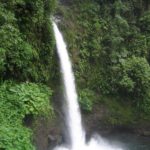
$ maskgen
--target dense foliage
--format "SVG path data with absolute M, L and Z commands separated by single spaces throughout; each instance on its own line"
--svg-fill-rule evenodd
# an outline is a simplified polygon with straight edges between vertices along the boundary
M 91 112 L 92 110 L 94 101 L 96 96 L 95 93 L 87 88 L 87 89 L 80 90 L 79 93 L 79 102 L 82 109 L 86 112 Z
M 7 150 L 33 150 L 36 148 L 33 146 L 32 135 L 32 130 L 25 127 L 24 122 L 26 118 L 31 117 L 32 119 L 38 116 L 46 117 L 53 116 L 53 111 L 52 106 L 50 102 L 52 94 L 51 89 L 43 84 L 47 84 L 52 80 L 54 75 L 54 71 L 52 71 L 54 62 L 54 41 L 51 22 L 50 19 L 50 15 L 53 11 L 55 7 L 55 0 L 10 0 L 6 1 L 2 0 L 0 2 L 0 149 Z
M 150 118 L 150 64 L 150 2 L 147 0 L 91 0 L 61 0 L 66 5 L 59 5 L 57 12 L 61 19 L 60 24 L 65 36 L 73 61 L 75 73 L 77 80 L 79 95 L 79 101 L 83 110 L 87 113 L 91 113 L 95 104 L 98 105 L 105 104 L 109 110 L 109 114 L 105 121 L 115 125 L 127 125 L 142 118 L 142 121 Z M 56 80 L 56 71 L 57 67 L 54 54 L 55 44 L 50 16 L 54 11 L 56 4 L 56 0 L 0 0 L 0 123 L 0 149 L 9 150 L 34 150 L 35 148 L 32 142 L 32 130 L 24 126 L 24 121 L 29 115 L 32 119 L 38 116 L 46 117 L 48 115 L 53 116 L 53 110 L 50 102 L 52 94 L 52 89 L 46 85 L 52 85 Z M 140 116 L 135 118 L 135 113 Z
M 23 126 L 22 123 L 24 119 L 27 115 L 33 116 L 38 115 L 47 116 L 51 114 L 52 116 L 53 111 L 51 107 L 50 108 L 49 98 L 52 94 L 51 90 L 47 87 L 43 85 L 39 85 L 31 83 L 26 83 L 18 84 L 8 81 L 10 82 L 4 82 L 4 83 L 0 85 L 0 109 L 1 107 L 0 120 L 1 123 L 0 128 L 0 149 L 13 150 L 13 149 L 22 150 L 30 150 L 34 149 L 31 142 L 31 130 L 28 129 Z
M 54 40 L 52 32 L 52 26 L 50 20 L 50 12 L 52 11 L 51 7 L 55 8 L 54 7 L 54 1 L 34 1 L 22 0 L 20 1 L 16 1 L 0 2 L 0 38 L 1 36 L 0 42 L 1 64 L 0 71 L 1 75 L 1 79 L 14 79 L 22 81 L 26 81 L 26 80 L 38 82 L 46 82 L 52 79 L 53 74 L 49 71 L 52 69 L 52 65 L 54 60 L 52 59 L 54 47 Z
M 117 101 L 126 101 L 126 107 L 128 107 L 129 102 L 138 112 L 145 113 L 145 115 L 150 115 L 150 99 L 149 95 L 150 89 L 150 54 L 150 32 L 149 28 L 150 18 L 150 2 L 146 0 L 142 1 L 135 0 L 133 1 L 128 0 L 126 1 L 120 0 L 104 1 L 100 0 L 96 0 L 92 1 L 88 0 L 81 1 L 81 0 L 71 1 L 67 6 L 61 6 L 58 10 L 58 15 L 62 15 L 62 22 L 61 27 L 65 33 L 66 40 L 69 44 L 69 48 L 71 51 L 72 57 L 75 64 L 74 67 L 76 74 L 78 85 L 81 89 L 87 88 L 101 95 L 118 96 L 121 98 Z M 85 99 L 85 106 L 86 104 L 86 97 Z

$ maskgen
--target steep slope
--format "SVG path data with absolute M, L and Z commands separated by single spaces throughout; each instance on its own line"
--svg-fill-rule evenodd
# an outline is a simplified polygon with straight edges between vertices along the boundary
M 33 141 L 33 131 L 25 126 L 31 121 L 36 120 L 37 117 L 40 116 L 47 119 L 53 116 L 53 110 L 52 106 L 50 102 L 52 94 L 52 89 L 46 85 L 50 84 L 52 85 L 52 81 L 54 78 L 55 70 L 53 69 L 55 64 L 54 57 L 54 41 L 50 18 L 50 15 L 53 11 L 55 7 L 55 0 L 32 0 L 34 1 L 26 0 L 8 0 L 10 1 L 1 0 L 0 3 L 0 94 L 0 149 L 11 150 L 34 150 L 35 148 Z M 34 128 L 37 127 L 35 123 Z
M 149 92 L 150 90 L 150 75 L 149 56 L 150 32 L 149 28 L 150 14 L 150 3 L 147 1 L 127 1 L 119 0 L 105 1 L 75 0 L 70 2 L 66 1 L 60 3 L 57 13 L 58 18 L 61 18 L 60 24 L 61 28 L 64 32 L 66 40 L 69 45 L 68 48 L 70 51 L 74 65 L 74 70 L 76 75 L 81 106 L 86 113 L 91 111 L 96 108 L 92 105 L 99 105 L 99 109 L 103 104 L 109 112 L 103 119 L 110 125 L 117 126 L 133 126 L 138 124 L 142 126 L 146 124 L 147 130 L 149 126 L 150 102 Z

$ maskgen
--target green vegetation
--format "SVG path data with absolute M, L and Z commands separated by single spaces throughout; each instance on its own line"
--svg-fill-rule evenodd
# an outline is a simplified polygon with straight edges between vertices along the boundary
M 53 116 L 53 110 L 52 106 L 50 102 L 52 94 L 51 88 L 47 86 L 53 79 L 56 70 L 52 71 L 54 62 L 54 40 L 50 18 L 50 15 L 53 11 L 55 7 L 55 0 L 32 0 L 34 1 L 26 0 L 8 0 L 10 1 L 1 0 L 0 3 L 0 123 L 0 149 L 7 150 L 35 150 L 32 139 L 32 130 L 24 126 L 25 119 L 29 116 L 33 119 L 39 116 L 45 117 L 48 119 Z
M 150 18 L 150 2 L 145 0 L 141 1 L 136 0 L 132 1 L 115 0 L 109 1 L 96 0 L 92 1 L 88 0 L 80 1 L 82 0 L 77 0 L 65 6 L 60 6 L 58 9 L 58 14 L 62 16 L 62 20 L 61 27 L 65 34 L 66 41 L 69 45 L 69 49 L 71 52 L 74 64 L 74 68 L 77 79 L 78 86 L 81 89 L 89 89 L 102 96 L 116 98 L 114 97 L 119 97 L 116 103 L 114 102 L 120 111 L 119 118 L 123 118 L 126 120 L 127 115 L 121 106 L 123 101 L 124 107 L 135 110 L 133 114 L 139 112 L 137 115 L 150 116 L 150 99 L 149 95 L 150 89 L 150 48 L 150 32 L 149 28 Z M 81 107 L 84 103 L 83 110 L 91 103 L 86 98 L 82 100 Z M 113 107 L 109 107 L 110 112 L 114 106 L 108 105 Z M 107 100 L 108 104 L 112 104 L 110 100 Z M 150 118 L 148 117 L 143 117 L 143 120 Z M 131 114 L 130 120 L 133 119 Z M 126 111 L 130 113 L 130 110 Z M 117 115 L 117 111 L 114 116 Z
M 0 109 L 1 107 L 0 120 L 1 123 L 0 128 L 0 148 L 3 149 L 11 150 L 15 149 L 20 150 L 25 150 L 34 149 L 34 146 L 33 148 L 30 138 L 31 140 L 32 131 L 26 128 L 22 125 L 22 123 L 24 119 L 27 115 L 37 116 L 38 115 L 46 116 L 48 117 L 51 113 L 51 117 L 53 114 L 53 110 L 49 102 L 49 98 L 52 94 L 51 90 L 47 87 L 43 85 L 39 84 L 39 85 L 31 83 L 24 83 L 18 84 L 11 82 L 4 82 L 0 87 Z
M 62 20 L 60 26 L 64 33 L 73 60 L 75 75 L 76 75 L 79 94 L 79 100 L 81 107 L 85 113 L 92 113 L 94 105 L 99 105 L 103 104 L 109 109 L 109 114 L 106 119 L 106 122 L 115 125 L 123 125 L 136 124 L 139 122 L 145 122 L 150 120 L 150 41 L 150 2 L 147 0 L 135 0 L 131 1 L 115 0 L 73 0 L 71 1 L 65 0 L 65 5 L 59 5 L 55 13 L 60 15 Z M 44 117 L 53 116 L 53 109 L 51 104 L 52 92 L 51 88 L 58 80 L 58 73 L 56 74 L 57 67 L 55 57 L 55 44 L 50 17 L 54 12 L 57 0 L 1 0 L 0 3 L 0 123 L 0 149 L 9 150 L 35 150 L 32 140 L 32 130 L 24 126 L 24 121 L 29 115 L 33 118 L 40 116 Z
M 108 113 L 104 119 L 104 123 L 107 124 L 114 126 L 123 126 L 130 127 L 136 124 L 136 122 L 139 118 L 139 116 L 138 112 L 135 111 L 137 110 L 129 103 L 125 103 L 127 102 L 121 101 L 117 98 L 119 97 L 112 97 L 114 98 L 110 97 L 106 96 L 107 97 L 101 97 L 102 101 L 103 99 L 103 104 L 106 105 L 108 110 L 109 110 Z M 136 116 L 135 113 L 137 114 Z
M 51 8 L 54 7 L 54 1 L 47 1 L 47 2 L 39 0 L 40 1 L 32 1 L 32 2 L 24 0 L 25 1 L 7 2 L 1 2 L 0 5 L 0 37 L 1 37 L 0 41 L 1 45 L 0 44 L 1 62 L 1 69 L 0 71 L 1 75 L 1 79 L 14 79 L 22 81 L 27 81 L 42 82 L 46 83 L 52 79 L 53 75 L 50 71 L 54 62 L 53 57 L 54 44 L 54 40 L 52 32 L 52 27 L 50 19 Z M 48 7 L 48 3 L 50 6 Z
M 82 89 L 84 90 L 80 90 L 79 97 L 79 102 L 82 109 L 86 112 L 91 112 L 93 107 L 94 101 L 96 96 L 94 95 L 96 94 L 92 93 L 94 92 L 88 89 Z

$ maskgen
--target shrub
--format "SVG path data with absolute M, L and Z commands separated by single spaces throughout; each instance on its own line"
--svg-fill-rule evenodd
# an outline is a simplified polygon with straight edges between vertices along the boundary
M 126 92 L 131 92 L 134 96 L 141 97 L 145 96 L 146 93 L 150 86 L 150 67 L 146 59 L 145 58 L 135 57 L 133 55 L 133 57 L 126 59 L 121 65 L 120 72 L 121 70 L 122 77 L 120 77 L 120 79 L 119 83 L 120 87 L 124 88 Z
M 80 91 L 79 94 L 79 102 L 81 106 L 81 110 L 82 109 L 87 112 L 88 112 L 92 111 L 94 100 L 95 95 L 94 95 L 93 91 L 92 91 L 88 89 L 84 89 Z
M 141 30 L 144 32 L 150 33 L 150 11 L 145 12 L 141 17 L 140 16 L 139 22 Z
M 22 126 L 17 125 L 17 124 L 14 126 L 10 126 L 6 124 L 7 125 L 0 125 L 0 149 L 11 150 L 35 150 L 35 147 L 32 145 L 31 140 L 32 142 L 31 138 L 32 134 L 31 130 L 28 129 Z
M 0 86 L 0 123 L 1 121 L 0 130 L 0 149 L 4 148 L 8 150 L 34 150 L 34 148 L 32 145 L 31 137 L 32 135 L 32 131 L 28 129 L 23 126 L 23 119 L 27 116 L 25 115 L 40 116 L 38 115 L 43 116 L 52 117 L 53 115 L 53 111 L 52 107 L 50 103 L 50 98 L 52 94 L 52 92 L 48 87 L 41 84 L 27 83 L 15 84 L 17 83 L 13 82 L 8 81 L 3 83 Z
M 54 40 L 50 18 L 50 13 L 48 17 L 44 12 L 45 10 L 45 2 L 40 0 L 36 1 L 31 1 L 33 2 L 28 1 L 18 0 L 19 1 L 0 2 L 0 41 L 0 45 L 1 53 L 3 49 L 2 62 L 3 60 L 2 67 L 2 71 L 0 71 L 1 79 L 15 79 L 21 81 L 26 81 L 28 80 L 34 82 L 41 82 L 46 83 L 52 79 L 52 73 L 50 73 L 52 69 L 53 60 L 54 52 L 53 54 L 54 46 Z M 52 3 L 49 0 L 48 3 Z

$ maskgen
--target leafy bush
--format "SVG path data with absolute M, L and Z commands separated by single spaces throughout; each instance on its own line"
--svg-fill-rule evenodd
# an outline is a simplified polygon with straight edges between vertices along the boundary
M 142 31 L 146 33 L 150 33 L 150 11 L 148 11 L 144 13 L 139 20 L 140 28 L 141 26 Z
M 124 88 L 127 92 L 131 92 L 132 94 L 138 98 L 144 97 L 147 92 L 147 91 L 150 87 L 150 67 L 146 59 L 144 58 L 134 57 L 133 57 L 126 59 L 122 64 L 121 62 L 120 75 L 121 75 L 119 83 L 120 87 Z
M 36 116 L 38 115 L 47 116 L 53 116 L 53 111 L 52 107 L 50 103 L 50 96 L 52 95 L 52 91 L 47 87 L 41 84 L 27 83 L 15 84 L 17 83 L 13 82 L 7 81 L 9 82 L 5 82 L 0 85 L 0 109 L 0 121 L 1 122 L 0 129 L 0 148 L 5 148 L 8 150 L 16 149 L 17 150 L 32 150 L 34 149 L 32 145 L 31 137 L 32 133 L 31 130 L 27 129 L 28 128 L 23 127 L 22 123 L 24 118 L 28 115 Z
M 35 147 L 32 145 L 31 140 L 32 133 L 31 130 L 28 129 L 22 126 L 20 126 L 17 124 L 14 126 L 10 126 L 6 124 L 7 125 L 0 125 L 0 149 L 11 150 L 35 150 Z
M 93 107 L 94 100 L 95 96 L 93 92 L 94 91 L 92 91 L 88 89 L 84 89 L 80 91 L 79 94 L 79 102 L 81 106 L 81 110 L 82 109 L 87 112 L 91 112 Z
M 138 109 L 144 113 L 147 117 L 148 118 L 149 118 L 150 110 L 150 93 L 149 95 L 150 91 L 149 93 L 150 89 L 146 95 L 145 94 L 144 100 L 139 101 L 137 105 Z
M 108 109 L 108 114 L 106 114 L 106 123 L 116 126 L 122 126 L 134 124 L 135 121 L 137 116 L 135 116 L 135 111 L 131 104 L 127 104 L 124 102 L 122 102 L 116 98 L 115 99 L 111 97 L 111 98 L 108 99 L 108 98 L 104 100 L 104 103 Z
M 3 51 L 3 55 L 1 56 L 3 61 L 2 67 L 5 72 L 1 73 L 1 79 L 15 79 L 21 81 L 27 81 L 27 80 L 35 82 L 41 82 L 45 83 L 52 79 L 53 75 L 54 74 L 50 73 L 53 67 L 54 60 L 53 55 L 54 57 L 53 49 L 54 51 L 54 40 L 51 22 L 50 19 L 50 14 L 45 15 L 45 10 L 51 12 L 51 10 L 46 10 L 44 1 L 41 0 L 29 2 L 31 1 L 19 0 L 18 1 L 0 2 L 0 38 L 1 36 L 0 43 L 0 47 Z M 54 3 L 54 0 L 50 1 L 47 1 L 47 3 Z M 50 9 L 54 7 L 52 4 L 51 8 L 46 9 Z
M 14 24 L 16 20 L 14 14 L 10 11 L 6 9 L 5 8 L 0 2 L 0 9 L 1 7 L 0 12 L 0 26 L 4 25 L 5 24 L 13 23 Z
M 5 50 L 6 49 L 0 48 L 0 75 L 1 73 L 2 75 L 5 70 L 5 61 L 6 59 Z M 0 78 L 1 78 L 1 77 L 0 76 Z
M 52 94 L 52 91 L 46 86 L 41 84 L 27 83 L 17 84 L 13 82 L 5 82 L 0 86 L 1 96 L 0 94 L 1 102 L 1 106 L 3 105 L 7 105 L 3 107 L 6 108 L 8 107 L 13 108 L 9 110 L 11 111 L 16 111 L 16 114 L 20 116 L 23 117 L 28 114 L 37 115 L 48 115 L 52 114 L 53 111 L 51 106 L 49 102 L 49 99 Z M 17 114 L 18 113 L 19 111 L 19 114 Z M 3 119 L 5 119 L 4 117 Z
M 140 111 L 149 113 L 150 101 L 149 103 L 150 96 L 149 98 L 150 84 L 150 67 L 146 59 L 141 57 L 137 57 L 133 56 L 133 57 L 125 59 L 122 63 L 118 65 L 113 68 L 113 73 L 114 84 L 116 88 L 116 90 L 119 94 L 119 95 L 123 97 L 128 97 L 130 100 L 131 98 L 131 103 L 135 105 Z
M 30 77 L 32 77 L 32 72 L 31 72 L 29 71 L 29 67 L 31 68 L 33 64 L 31 64 L 32 61 L 37 59 L 38 57 L 38 55 L 36 51 L 26 42 L 21 38 L 21 35 L 18 30 L 11 25 L 5 25 L 1 27 L 0 34 L 1 37 L 0 41 L 1 45 L 1 49 L 4 49 L 5 51 L 4 55 L 5 55 L 4 59 L 3 60 L 5 64 L 5 71 L 9 73 L 9 77 L 14 77 L 18 79 L 25 80 L 26 78 L 26 80 Z M 6 77 L 5 73 L 3 76 L 5 76 Z M 35 78 L 34 75 L 33 78 Z

